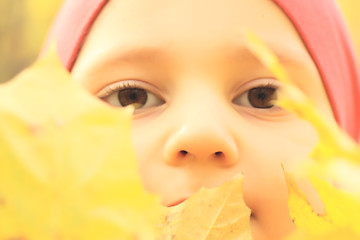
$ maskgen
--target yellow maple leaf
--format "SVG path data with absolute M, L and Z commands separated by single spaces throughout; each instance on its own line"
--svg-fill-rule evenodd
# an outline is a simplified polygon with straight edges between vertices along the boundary
M 293 174 L 286 173 L 286 177 L 289 190 L 289 203 L 290 215 L 297 226 L 299 230 L 287 239 L 291 240 L 302 239 L 340 239 L 333 236 L 341 236 L 341 239 L 360 239 L 360 151 L 360 147 L 335 124 L 329 121 L 319 113 L 315 106 L 291 81 L 286 72 L 275 55 L 258 37 L 250 33 L 246 36 L 248 46 L 257 57 L 272 71 L 276 78 L 285 85 L 281 87 L 280 98 L 278 104 L 282 107 L 298 115 L 299 117 L 308 121 L 314 126 L 319 136 L 319 140 L 310 157 L 310 161 L 304 159 L 304 165 L 299 167 L 297 171 Z M 325 213 L 320 215 L 315 212 L 308 202 L 305 196 L 298 187 L 294 178 L 294 176 L 305 179 L 309 179 L 318 193 L 323 203 L 325 209 Z
M 317 214 L 308 203 L 304 194 L 303 195 L 296 185 L 295 181 L 288 173 L 287 177 L 289 189 L 289 202 L 290 214 L 299 229 L 310 236 L 324 236 L 318 239 L 327 239 L 324 237 L 333 232 L 347 232 L 357 238 L 348 238 L 351 239 L 360 239 L 360 217 L 358 213 L 360 212 L 360 198 L 357 196 L 351 193 L 335 187 L 320 176 L 310 175 L 310 179 L 322 200 L 326 212 L 322 214 Z
M 68 239 L 154 239 L 155 223 L 159 219 L 160 209 L 158 198 L 145 192 L 142 186 L 130 140 L 131 108 L 124 111 L 112 108 L 89 94 L 76 83 L 62 67 L 54 52 L 51 52 L 43 59 L 34 64 L 30 69 L 26 70 L 13 80 L 0 86 L 0 239 L 27 239 L 31 240 Z
M 251 211 L 245 204 L 242 197 L 243 175 L 238 175 L 231 180 L 214 189 L 202 189 L 184 202 L 174 207 L 165 209 L 164 210 L 162 223 L 159 225 L 160 230 L 158 235 L 158 239 L 187 240 L 217 240 L 221 239 L 228 240 L 233 240 L 237 239 L 248 240 L 252 239 L 250 224 L 250 217 Z
M 62 67 L 54 52 L 44 58 L 10 82 L 0 86 L 0 157 L 1 161 L 0 176 L 0 239 L 34 239 L 39 240 L 62 239 L 154 239 L 156 231 L 158 239 L 251 239 L 250 222 L 250 211 L 246 206 L 242 197 L 242 176 L 238 176 L 217 188 L 211 189 L 203 189 L 178 206 L 171 208 L 161 207 L 157 197 L 151 196 L 144 191 L 139 175 L 130 140 L 131 108 L 123 111 L 111 107 L 95 98 L 81 88 Z
M 300 231 L 296 232 L 285 239 L 286 240 L 323 240 L 321 239 L 328 240 L 355 240 L 359 240 L 359 237 L 352 232 L 347 229 L 342 229 L 338 230 L 334 230 L 323 234 L 315 234 L 309 235 L 308 233 Z

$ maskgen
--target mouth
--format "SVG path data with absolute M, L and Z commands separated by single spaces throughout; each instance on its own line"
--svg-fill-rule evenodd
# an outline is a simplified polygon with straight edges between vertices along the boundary
M 169 207 L 173 207 L 178 205 L 182 203 L 186 200 L 187 200 L 187 198 L 184 198 L 180 199 L 166 206 Z

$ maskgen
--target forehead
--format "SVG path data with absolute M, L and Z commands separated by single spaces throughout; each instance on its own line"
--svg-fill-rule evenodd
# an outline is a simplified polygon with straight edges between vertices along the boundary
M 273 44 L 280 44 L 284 47 L 298 45 L 302 46 L 302 42 L 291 23 L 273 1 L 267 0 L 199 0 L 195 1 L 189 0 L 110 0 L 94 24 L 91 30 L 87 45 L 99 45 L 111 47 L 123 47 L 145 43 L 149 46 L 172 46 L 189 48 L 193 45 L 198 51 L 207 47 L 237 45 L 241 44 L 243 31 L 248 30 L 253 31 L 266 41 Z

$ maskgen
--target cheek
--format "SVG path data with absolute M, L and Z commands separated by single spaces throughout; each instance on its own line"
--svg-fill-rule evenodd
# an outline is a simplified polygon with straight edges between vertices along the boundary
M 247 147 L 250 151 L 245 159 L 244 170 L 244 197 L 245 201 L 252 211 L 258 218 L 263 219 L 263 217 L 271 215 L 275 218 L 273 211 L 275 208 L 277 213 L 286 211 L 287 190 L 283 173 L 282 163 L 287 156 L 279 146 L 282 146 L 275 136 L 267 141 L 261 142 L 259 141 L 255 144 L 262 148 L 254 147 Z M 276 142 L 279 144 L 274 144 Z
M 163 156 L 163 146 L 165 145 L 166 139 L 165 133 L 166 129 L 160 124 L 147 124 L 137 120 L 133 121 L 132 139 L 140 173 L 145 189 L 162 197 L 163 204 L 166 205 L 171 200 L 172 196 L 177 196 L 175 190 L 174 186 L 178 186 L 178 191 L 181 186 L 179 182 L 185 183 L 186 175 L 177 169 L 165 164 Z
M 248 155 L 241 158 L 245 159 L 244 166 L 244 170 L 247 180 L 247 189 L 254 200 L 264 201 L 269 198 L 268 196 L 274 197 L 274 193 L 278 193 L 282 192 L 282 195 L 287 195 L 287 191 L 284 178 L 284 169 L 287 171 L 293 171 L 301 162 L 305 160 L 308 155 L 317 143 L 317 136 L 313 127 L 306 122 L 296 119 L 292 121 L 272 124 L 272 127 L 260 127 L 254 130 L 254 137 L 245 143 L 243 154 Z M 262 191 L 257 191 L 258 188 Z
M 252 210 L 257 222 L 266 233 L 268 235 L 291 231 L 293 227 L 288 211 L 287 202 L 288 197 L 286 184 L 284 174 L 284 169 L 290 171 L 296 167 L 311 152 L 317 141 L 317 137 L 315 131 L 308 123 L 295 119 L 294 121 L 274 124 L 273 122 L 271 128 L 263 127 L 253 133 L 257 135 L 256 140 L 247 142 L 247 146 L 245 146 L 247 157 L 245 155 L 244 172 L 245 177 L 244 186 L 244 198 L 247 204 Z
M 145 184 L 150 184 L 148 179 L 153 180 L 153 173 L 152 169 L 157 169 L 160 171 L 159 167 L 160 167 L 162 160 L 162 151 L 161 147 L 163 144 L 161 137 L 161 133 L 153 128 L 148 127 L 145 125 L 141 125 L 135 122 L 134 120 L 134 124 L 132 132 L 132 138 L 134 149 L 135 151 L 140 172 Z
M 164 135 L 165 128 L 158 119 L 154 116 L 150 115 L 151 116 L 147 116 L 140 118 L 135 118 L 132 122 L 132 140 L 138 159 L 140 165 L 144 164 L 150 161 L 152 162 L 156 162 L 161 160 L 162 151 L 161 147 L 163 146 L 166 139 Z
M 165 181 L 161 181 L 162 177 L 167 177 L 162 175 L 160 178 L 160 173 L 167 172 L 163 169 L 165 164 L 161 164 L 161 151 L 160 147 L 161 141 L 159 141 L 159 137 L 156 133 L 154 136 L 151 130 L 145 131 L 141 131 L 135 128 L 132 135 L 134 148 L 136 155 L 137 160 L 141 178 L 145 188 L 150 192 L 158 194 L 159 196 L 163 196 L 162 190 L 167 187 L 164 184 Z

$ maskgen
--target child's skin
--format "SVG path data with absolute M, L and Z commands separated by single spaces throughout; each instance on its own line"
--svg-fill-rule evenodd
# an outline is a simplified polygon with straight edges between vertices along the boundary
M 119 100 L 124 105 L 138 102 L 133 121 L 133 139 L 143 180 L 147 189 L 161 196 L 164 205 L 171 206 L 188 197 L 203 187 L 215 187 L 241 172 L 245 175 L 244 198 L 253 213 L 251 221 L 254 239 L 279 239 L 294 228 L 287 210 L 287 190 L 281 164 L 287 169 L 293 168 L 314 146 L 317 140 L 315 132 L 310 125 L 277 106 L 271 107 L 270 99 L 276 99 L 276 89 L 280 84 L 273 76 L 246 48 L 244 41 L 244 32 L 249 29 L 261 37 L 281 59 L 282 63 L 298 86 L 316 103 L 320 110 L 330 118 L 334 118 L 317 69 L 292 24 L 279 8 L 271 0 L 112 0 L 105 7 L 91 28 L 71 74 L 92 93 L 117 107 L 121 107 Z M 308 194 L 313 205 L 320 211 L 321 205 L 313 194 Z M 129 89 L 118 94 L 123 87 Z

